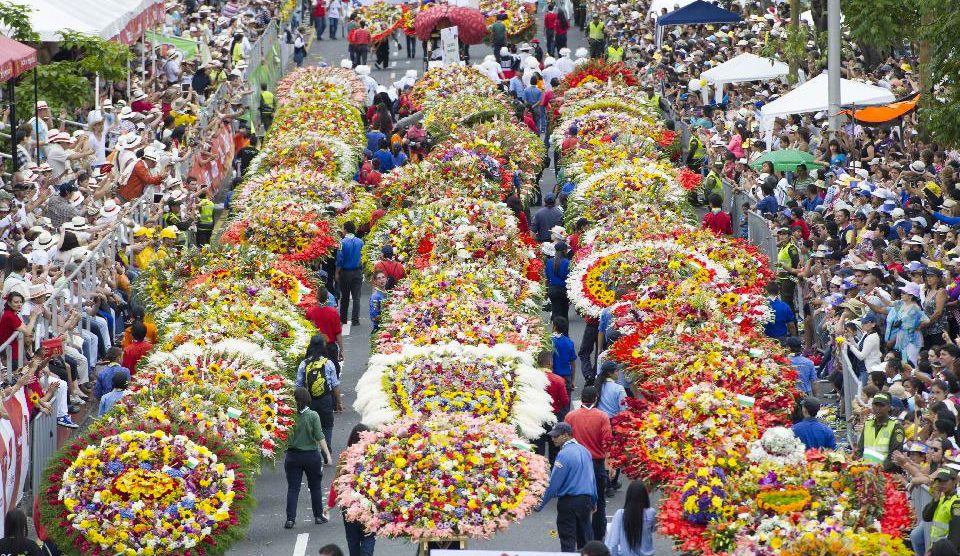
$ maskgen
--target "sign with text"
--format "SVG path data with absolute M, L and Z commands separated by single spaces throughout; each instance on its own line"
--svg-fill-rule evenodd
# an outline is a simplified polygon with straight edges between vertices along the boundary
M 441 58 L 444 66 L 460 64 L 459 47 L 459 32 L 457 26 L 442 29 L 440 34 L 441 42 Z

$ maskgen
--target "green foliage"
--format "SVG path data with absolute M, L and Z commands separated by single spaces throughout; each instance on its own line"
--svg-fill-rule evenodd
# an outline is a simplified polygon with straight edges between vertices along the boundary
M 919 39 L 926 42 L 929 49 L 929 64 L 925 70 L 929 72 L 929 83 L 935 84 L 936 88 L 933 95 L 929 95 L 923 100 L 919 114 L 925 136 L 929 135 L 943 145 L 952 146 L 960 145 L 960 57 L 956 54 L 960 46 L 960 37 L 957 33 L 960 17 L 958 1 L 947 2 L 947 7 L 939 3 L 933 4 L 933 0 L 921 0 L 935 17 L 925 18 L 926 23 L 919 31 Z
M 0 3 L 0 25 L 11 30 L 8 34 L 10 38 L 22 42 L 36 42 L 40 39 L 39 34 L 33 31 L 30 21 L 29 15 L 33 9 L 28 6 L 5 1 Z
M 131 55 L 129 47 L 121 43 L 110 41 L 98 37 L 79 33 L 68 29 L 59 32 L 62 38 L 59 47 L 77 52 L 76 62 L 81 71 L 91 75 L 99 73 L 102 79 L 115 81 L 126 80 L 128 65 Z
M 34 71 L 37 75 L 38 94 L 37 98 L 48 102 L 52 114 L 56 115 L 61 110 L 66 110 L 92 103 L 91 81 L 81 72 L 75 62 L 67 61 L 60 61 L 39 66 L 24 75 L 17 85 L 15 95 L 17 116 L 25 120 L 31 117 L 34 111 Z
M 851 38 L 860 43 L 885 51 L 902 46 L 904 42 L 912 39 L 919 28 L 919 3 L 930 0 L 842 0 L 842 10 Z

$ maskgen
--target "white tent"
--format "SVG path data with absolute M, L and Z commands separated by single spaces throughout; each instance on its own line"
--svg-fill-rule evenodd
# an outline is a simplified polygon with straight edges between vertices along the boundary
M 720 102 L 722 98 L 724 85 L 755 81 L 763 81 L 775 79 L 785 76 L 789 70 L 787 64 L 750 53 L 743 53 L 725 62 L 702 73 L 700 77 L 716 87 L 716 101 Z
M 761 107 L 761 128 L 766 132 L 769 146 L 774 120 L 779 117 L 783 117 L 788 115 L 824 111 L 829 109 L 827 72 L 825 72 L 799 86 L 785 95 Z M 888 89 L 853 80 L 841 79 L 841 106 L 865 106 L 895 102 L 895 97 Z
M 125 31 L 131 28 L 139 28 L 146 22 L 144 18 L 156 4 L 160 4 L 162 0 L 31 0 L 28 5 L 32 10 L 30 14 L 30 22 L 33 28 L 40 36 L 42 42 L 57 42 L 61 40 L 60 31 L 68 29 L 110 40 L 125 35 Z

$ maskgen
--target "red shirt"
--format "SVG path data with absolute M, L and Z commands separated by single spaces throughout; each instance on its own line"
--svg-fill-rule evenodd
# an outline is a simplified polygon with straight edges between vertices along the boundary
M 13 310 L 6 308 L 0 316 L 0 343 L 6 342 L 17 330 L 23 323 L 20 317 Z M 18 341 L 11 342 L 12 361 L 16 363 L 19 354 L 18 349 Z
M 136 371 L 136 367 L 141 358 L 147 354 L 151 350 L 153 346 L 149 341 L 143 340 L 144 341 L 134 342 L 127 346 L 123 351 L 123 355 L 121 365 L 130 370 L 131 375 Z
M 132 111 L 143 113 L 149 112 L 155 108 L 153 104 L 145 100 L 141 100 L 139 101 L 133 101 L 130 105 Z
M 565 421 L 572 426 L 574 437 L 578 442 L 589 450 L 593 459 L 601 459 L 605 458 L 609 447 L 612 441 L 612 431 L 609 418 L 606 413 L 598 409 L 581 407 L 567 414 Z
M 544 26 L 546 29 L 556 31 L 558 26 L 558 14 L 555 12 L 547 12 L 544 16 Z
M 372 38 L 370 33 L 367 29 L 363 28 L 357 28 L 352 32 L 353 40 L 349 42 L 359 45 L 369 45 Z
M 365 184 L 376 187 L 379 186 L 382 180 L 382 175 L 379 171 L 371 169 L 365 176 Z
M 342 335 L 342 326 L 337 308 L 326 305 L 321 306 L 317 305 L 309 308 L 305 314 L 306 318 L 311 321 L 321 334 L 323 334 L 327 342 L 335 342 L 338 336 Z
M 319 17 L 326 17 L 325 0 L 317 0 L 313 11 L 313 15 Z
M 800 228 L 802 237 L 805 241 L 806 240 L 810 239 L 810 235 L 811 233 L 808 224 L 802 218 L 798 218 L 790 224 L 790 227 L 795 227 Z
M 547 372 L 548 383 L 546 390 L 552 400 L 552 409 L 555 415 L 559 415 L 561 411 L 568 407 L 570 402 L 569 395 L 566 388 L 566 382 L 562 377 L 551 372 Z
M 719 235 L 732 235 L 732 225 L 730 215 L 722 211 L 714 212 L 712 211 L 705 214 L 703 218 L 703 227 L 710 230 Z

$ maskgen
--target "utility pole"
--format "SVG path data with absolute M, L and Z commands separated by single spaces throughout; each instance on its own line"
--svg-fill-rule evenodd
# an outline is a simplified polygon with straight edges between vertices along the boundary
M 828 8 L 828 100 L 829 126 L 831 135 L 836 134 L 840 127 L 841 85 L 841 19 L 840 0 L 827 0 Z

